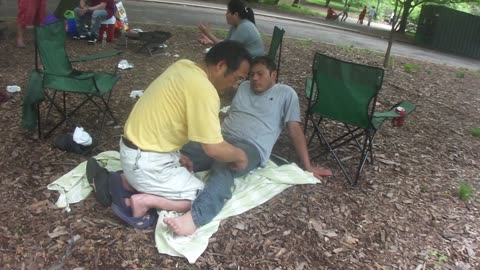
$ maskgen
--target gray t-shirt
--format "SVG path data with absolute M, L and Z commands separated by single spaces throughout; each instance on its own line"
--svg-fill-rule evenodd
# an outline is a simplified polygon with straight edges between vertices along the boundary
M 231 27 L 225 40 L 233 40 L 242 43 L 249 52 L 253 57 L 265 55 L 263 43 L 261 36 L 258 30 L 254 24 L 247 19 L 243 19 L 237 27 Z
M 222 132 L 224 136 L 246 141 L 253 144 L 260 152 L 262 163 L 263 166 L 270 157 L 271 151 L 279 136 L 287 123 L 292 121 L 301 122 L 298 97 L 295 91 L 289 86 L 282 84 L 276 84 L 271 88 L 261 94 L 255 94 L 250 88 L 250 82 L 246 81 L 240 85 L 234 98 L 228 114 L 223 123 L 222 128 Z

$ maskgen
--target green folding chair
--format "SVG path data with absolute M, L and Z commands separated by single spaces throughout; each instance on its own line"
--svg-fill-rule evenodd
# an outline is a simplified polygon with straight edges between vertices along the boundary
M 354 186 L 358 184 L 358 179 L 369 156 L 373 165 L 373 146 L 375 137 L 385 120 L 400 117 L 406 117 L 416 109 L 415 104 L 405 101 L 395 105 L 388 112 L 375 112 L 375 106 L 378 93 L 382 86 L 384 70 L 380 68 L 363 65 L 340 60 L 317 52 L 314 57 L 312 68 L 312 77 L 307 79 L 305 91 L 308 101 L 308 105 L 305 115 L 305 135 L 309 128 L 313 128 L 312 134 L 308 140 L 309 146 L 315 137 L 326 146 L 339 166 L 350 184 Z M 360 151 L 360 160 L 353 178 L 348 172 L 341 158 L 336 153 L 340 147 L 352 144 Z M 327 130 L 324 125 L 329 121 L 333 121 L 341 125 L 330 125 Z M 395 109 L 400 106 L 406 111 L 404 115 L 399 114 Z M 343 126 L 342 130 L 332 135 L 338 126 Z
M 79 126 L 73 118 L 83 105 L 90 103 L 94 105 L 98 109 L 101 116 L 101 131 L 103 127 L 108 114 L 115 124 L 116 120 L 108 104 L 112 94 L 113 87 L 120 78 L 115 67 L 115 74 L 105 73 L 84 72 L 76 70 L 72 67 L 72 63 L 99 59 L 119 55 L 121 51 L 115 51 L 73 59 L 69 59 L 65 49 L 65 41 L 66 37 L 64 23 L 61 21 L 56 23 L 46 25 L 35 28 L 36 48 L 43 66 L 43 70 L 38 68 L 37 57 L 35 59 L 35 64 L 36 68 L 31 77 L 24 102 L 22 125 L 26 128 L 31 128 L 37 124 L 39 137 L 42 137 L 42 125 L 40 115 L 40 105 L 43 100 L 48 103 L 48 107 L 45 119 L 46 123 L 52 110 L 59 113 L 60 119 L 49 130 L 45 127 L 44 137 L 47 137 L 65 121 L 70 122 L 72 125 Z M 83 98 L 72 108 L 68 108 L 67 96 L 81 96 Z M 57 100 L 57 94 L 61 95 L 61 105 Z M 32 109 L 36 105 L 36 112 Z M 78 98 L 71 98 L 78 101 Z M 42 94 L 37 92 L 42 90 Z
M 285 33 L 285 30 L 275 26 L 274 29 L 272 37 L 268 54 L 268 57 L 272 59 L 277 63 L 277 77 L 276 81 L 278 82 L 278 80 L 280 72 L 280 67 L 282 51 L 283 37 Z M 278 54 L 278 59 L 277 57 Z

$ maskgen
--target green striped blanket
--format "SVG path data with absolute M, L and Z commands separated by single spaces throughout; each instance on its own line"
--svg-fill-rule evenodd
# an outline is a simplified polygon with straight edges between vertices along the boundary
M 231 216 L 240 214 L 265 202 L 292 185 L 301 184 L 316 184 L 321 182 L 311 174 L 304 171 L 294 164 L 276 166 L 273 162 L 269 162 L 266 167 L 257 169 L 243 177 L 235 179 L 235 185 L 233 195 L 213 221 L 206 225 L 201 227 L 191 236 L 175 236 L 162 221 L 164 217 L 172 217 L 179 214 L 169 211 L 159 211 L 159 221 L 156 226 L 155 235 L 156 246 L 159 253 L 185 257 L 190 263 L 194 263 L 207 247 L 209 239 L 218 229 L 221 221 Z M 86 179 L 85 172 L 86 162 L 83 162 L 71 171 L 49 185 L 47 189 L 60 191 L 60 196 L 56 204 L 59 207 L 65 208 L 86 198 L 92 190 Z M 120 170 L 119 152 L 109 151 L 98 155 L 95 157 L 111 171 Z M 203 179 L 207 178 L 207 173 L 203 172 L 196 175 Z

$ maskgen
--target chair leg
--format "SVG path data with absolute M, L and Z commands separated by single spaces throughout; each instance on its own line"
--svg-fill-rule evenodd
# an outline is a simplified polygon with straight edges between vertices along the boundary
M 41 125 L 42 127 L 41 123 L 40 108 L 40 104 L 38 103 L 36 104 L 37 116 L 37 127 L 38 137 L 40 140 L 42 134 L 41 133 Z
M 107 114 L 108 113 L 112 119 L 115 125 L 117 122 L 117 121 L 115 117 L 114 117 L 112 112 L 108 104 L 109 104 L 110 99 L 112 92 L 111 90 L 108 96 L 106 102 L 105 100 L 102 96 L 101 99 L 105 107 L 105 111 L 104 109 L 103 114 L 102 122 L 100 130 L 103 130 L 103 126 L 104 127 Z
M 360 159 L 360 163 L 357 170 L 352 186 L 356 186 L 358 183 L 359 176 L 363 169 L 368 156 L 371 149 L 370 136 L 369 132 L 367 130 L 367 133 L 365 135 L 362 152 L 361 155 Z
M 48 95 L 48 93 L 45 93 L 45 95 L 46 99 L 50 102 L 45 120 L 47 123 L 49 115 L 53 107 L 55 108 L 57 112 L 61 115 L 62 118 L 54 127 L 44 133 L 43 138 L 47 138 L 48 137 L 59 127 L 66 121 L 67 121 L 73 125 L 76 126 L 78 125 L 69 117 L 72 115 L 86 102 L 85 100 L 71 112 L 67 113 L 66 108 L 66 96 L 65 92 L 62 92 L 63 96 L 62 98 L 62 102 L 63 108 L 55 102 L 55 99 L 57 92 L 56 90 L 53 95 L 53 96 Z
M 354 182 L 347 171 L 342 162 L 338 157 L 328 141 L 321 131 L 318 125 L 314 123 L 315 132 L 319 138 L 320 141 L 324 141 L 329 151 L 332 155 L 339 166 L 341 170 L 347 179 L 347 180 L 351 186 L 354 186 Z

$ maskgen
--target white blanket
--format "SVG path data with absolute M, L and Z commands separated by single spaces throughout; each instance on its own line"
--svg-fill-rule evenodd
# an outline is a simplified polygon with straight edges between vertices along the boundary
M 218 230 L 221 220 L 231 216 L 240 214 L 267 201 L 287 188 L 296 184 L 316 184 L 321 182 L 311 174 L 304 171 L 295 164 L 276 166 L 273 162 L 269 162 L 266 167 L 257 169 L 243 177 L 235 179 L 234 190 L 232 197 L 226 204 L 218 215 L 209 223 L 199 228 L 194 235 L 186 237 L 174 235 L 162 221 L 164 217 L 178 216 L 176 212 L 168 211 L 158 211 L 159 217 L 155 232 L 155 239 L 157 250 L 161 253 L 186 257 L 190 263 L 194 263 L 207 247 L 209 238 Z M 86 162 L 83 162 L 71 171 L 49 185 L 47 189 L 60 191 L 60 196 L 55 205 L 62 208 L 69 207 L 69 204 L 76 203 L 88 197 L 92 189 L 89 185 L 85 173 Z M 115 171 L 120 169 L 119 152 L 109 151 L 97 155 L 96 159 L 109 170 Z M 196 174 L 202 179 L 207 178 L 207 172 Z

